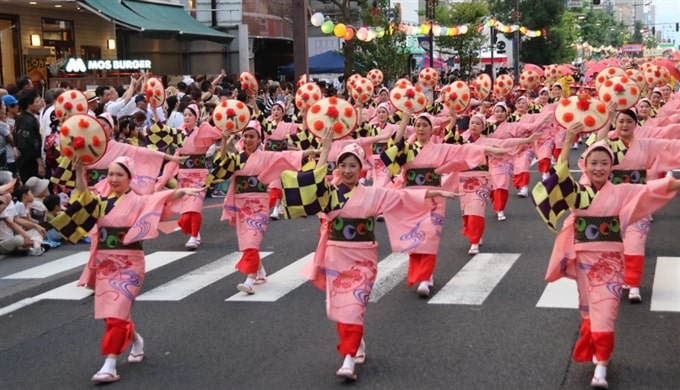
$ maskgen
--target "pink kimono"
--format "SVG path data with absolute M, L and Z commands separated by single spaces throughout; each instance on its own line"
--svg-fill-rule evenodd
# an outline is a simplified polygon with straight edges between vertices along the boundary
M 274 152 L 257 150 L 248 156 L 243 166 L 236 166 L 234 171 L 229 172 L 232 178 L 232 182 L 224 200 L 221 221 L 227 220 L 232 225 L 236 224 L 239 250 L 244 251 L 248 249 L 259 249 L 261 243 L 268 224 L 269 196 L 265 189 L 270 183 L 280 178 L 280 173 L 284 170 L 301 170 L 303 151 Z M 231 155 L 226 159 L 234 159 L 235 155 Z
M 97 195 L 89 190 L 83 193 L 75 192 L 72 197 L 71 204 L 64 213 L 56 217 L 53 221 L 55 228 L 72 242 L 76 242 L 89 233 L 92 239 L 90 258 L 78 282 L 78 286 L 86 286 L 95 290 L 94 302 L 96 319 L 113 318 L 128 320 L 132 304 L 140 290 L 145 276 L 145 259 L 142 247 L 142 241 L 158 237 L 158 225 L 161 218 L 167 210 L 166 205 L 174 191 L 164 191 L 146 195 L 139 195 L 131 191 L 117 198 L 109 195 Z
M 386 148 L 387 143 L 377 143 L 372 145 L 370 156 L 370 162 L 369 166 L 370 168 L 367 177 L 373 180 L 373 186 L 384 187 L 391 184 L 391 178 L 385 166 L 380 157 L 381 153 Z M 392 135 L 397 131 L 398 125 L 386 123 L 381 128 L 379 124 L 375 124 L 375 126 L 380 128 L 381 133 L 385 132 Z
M 576 279 L 579 293 L 579 309 L 582 319 L 580 337 L 573 352 L 575 361 L 591 361 L 594 355 L 598 361 L 609 361 L 614 343 L 614 326 L 618 311 L 623 280 L 623 255 L 624 245 L 621 239 L 627 235 L 628 227 L 640 219 L 658 210 L 674 197 L 676 191 L 668 192 L 669 179 L 650 181 L 645 185 L 623 184 L 617 185 L 607 182 L 598 190 L 586 208 L 573 209 L 556 238 L 546 274 L 546 281 L 551 282 L 563 277 Z M 585 197 L 585 189 L 578 190 L 576 182 L 572 179 L 562 180 L 570 177 L 567 164 L 562 161 L 555 166 L 556 172 L 546 181 L 555 180 L 565 189 L 567 181 L 581 197 Z
M 176 151 L 182 156 L 188 157 L 181 165 L 174 162 L 167 163 L 163 175 L 166 180 L 177 175 L 178 184 L 178 188 L 199 188 L 203 186 L 208 175 L 205 154 L 211 145 L 223 137 L 220 130 L 212 126 L 206 122 L 202 122 L 198 127 L 193 129 L 187 136 L 182 145 Z M 184 196 L 182 199 L 180 213 L 195 212 L 201 214 L 205 197 L 205 190 L 196 196 Z

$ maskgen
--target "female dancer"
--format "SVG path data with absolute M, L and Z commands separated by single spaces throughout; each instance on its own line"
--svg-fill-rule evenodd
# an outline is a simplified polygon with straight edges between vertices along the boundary
M 457 186 L 455 175 L 440 177 L 444 173 L 451 173 L 474 168 L 486 163 L 486 153 L 501 154 L 506 151 L 498 148 L 466 145 L 435 144 L 432 140 L 434 119 L 428 114 L 419 114 L 415 121 L 414 142 L 406 142 L 404 138 L 405 129 L 413 114 L 409 111 L 405 111 L 399 127 L 393 138 L 394 144 L 383 151 L 381 157 L 389 172 L 393 177 L 400 173 L 395 185 L 408 187 L 410 189 L 429 189 L 450 188 L 455 190 Z M 440 237 L 445 215 L 445 203 L 434 199 L 430 214 L 431 218 L 423 223 L 428 226 L 426 230 L 435 234 L 425 234 L 416 251 L 409 253 L 409 263 L 407 281 L 407 287 L 417 285 L 417 293 L 422 297 L 428 297 L 433 283 L 433 273 L 435 268 Z
M 324 135 L 320 157 L 315 171 L 299 172 L 285 171 L 282 176 L 287 213 L 292 217 L 311 215 L 323 212 L 320 236 L 313 262 L 305 273 L 316 286 L 326 291 L 327 315 L 329 319 L 336 322 L 339 339 L 338 351 L 344 360 L 336 375 L 352 380 L 356 380 L 355 365 L 363 363 L 366 357 L 366 347 L 363 338 L 365 313 L 371 290 L 377 275 L 377 245 L 374 234 L 375 216 L 384 213 L 387 224 L 393 252 L 417 250 L 419 243 L 413 244 L 400 238 L 405 235 L 422 233 L 421 227 L 427 228 L 422 222 L 428 219 L 431 202 L 425 199 L 437 196 L 454 197 L 453 193 L 437 190 L 396 190 L 358 185 L 360 173 L 365 160 L 364 148 L 356 144 L 346 144 L 337 160 L 341 181 L 337 184 L 330 184 L 325 179 L 327 172 L 327 157 L 331 149 L 332 131 L 327 131 Z
M 266 274 L 262 266 L 259 249 L 268 225 L 269 196 L 267 192 L 268 185 L 279 178 L 283 170 L 300 170 L 303 157 L 315 154 L 316 150 L 272 152 L 259 149 L 262 140 L 258 121 L 250 121 L 242 133 L 243 151 L 236 153 L 226 152 L 231 136 L 224 132 L 221 149 L 215 157 L 214 168 L 206 180 L 207 186 L 234 176 L 225 198 L 221 220 L 228 220 L 232 226 L 236 224 L 239 249 L 244 253 L 235 267 L 246 276 L 245 281 L 237 285 L 238 290 L 250 295 L 255 293 L 254 285 L 266 282 Z
M 597 134 L 597 141 L 606 141 L 609 147 L 615 152 L 612 170 L 611 182 L 617 184 L 626 182 L 640 184 L 644 184 L 648 178 L 653 179 L 666 172 L 680 167 L 680 139 L 657 139 L 636 137 L 637 119 L 635 113 L 631 110 L 625 110 L 617 114 L 615 122 L 615 132 L 609 135 L 606 127 Z M 647 215 L 627 227 L 623 240 L 625 267 L 624 281 L 625 285 L 630 287 L 628 298 L 632 302 L 638 303 L 642 301 L 640 290 L 644 265 L 644 258 L 646 239 L 650 229 L 651 216 Z
M 181 163 L 170 163 L 165 165 L 163 174 L 156 184 L 157 189 L 163 188 L 170 179 L 177 176 L 178 188 L 203 188 L 208 173 L 205 154 L 214 143 L 222 137 L 221 131 L 204 121 L 199 124 L 198 120 L 200 113 L 197 105 L 189 104 L 184 111 L 184 124 L 179 128 L 173 129 L 163 125 L 159 120 L 154 109 L 155 123 L 147 137 L 152 142 L 162 150 L 169 146 L 176 146 L 176 151 L 181 157 Z M 202 210 L 205 197 L 205 191 L 198 196 L 186 197 L 181 204 L 180 217 L 177 221 L 182 233 L 190 236 L 184 247 L 190 250 L 196 250 L 201 242 L 200 231 L 202 220 Z M 171 135 L 167 138 L 161 136 L 163 135 Z
M 533 199 L 542 218 L 554 229 L 558 218 L 568 206 L 571 211 L 555 241 L 546 276 L 548 283 L 564 277 L 576 279 L 579 295 L 579 309 L 581 317 L 580 337 L 575 346 L 573 353 L 574 360 L 581 362 L 593 361 L 596 365 L 590 386 L 607 389 L 606 371 L 614 345 L 614 330 L 620 302 L 620 292 L 622 287 L 624 262 L 622 236 L 629 225 L 659 209 L 672 198 L 680 187 L 680 181 L 670 178 L 652 181 L 644 185 L 626 184 L 614 185 L 608 181 L 614 163 L 615 155 L 605 142 L 597 142 L 586 150 L 582 166 L 590 184 L 586 186 L 578 184 L 568 172 L 569 142 L 585 129 L 582 124 L 575 124 L 569 128 L 561 155 L 549 178 L 536 185 L 532 192 Z
M 69 241 L 76 243 L 90 231 L 92 242 L 90 259 L 81 276 L 78 284 L 95 290 L 94 299 L 95 319 L 106 319 L 106 330 L 101 343 L 101 353 L 106 356 L 103 366 L 91 379 L 95 382 L 113 382 L 121 379 L 116 370 L 116 359 L 132 342 L 132 348 L 128 357 L 129 363 L 140 363 L 144 356 L 144 344 L 131 319 L 131 307 L 142 286 L 145 274 L 145 260 L 142 245 L 144 240 L 158 237 L 157 227 L 162 214 L 167 213 L 168 202 L 175 201 L 184 196 L 195 196 L 203 190 L 190 188 L 158 192 L 148 195 L 138 195 L 130 185 L 135 173 L 135 165 L 130 157 L 119 156 L 109 165 L 107 174 L 108 192 L 97 195 L 88 188 L 82 161 L 75 157 L 74 162 L 76 187 L 69 206 L 66 211 L 53 219 L 52 224 Z

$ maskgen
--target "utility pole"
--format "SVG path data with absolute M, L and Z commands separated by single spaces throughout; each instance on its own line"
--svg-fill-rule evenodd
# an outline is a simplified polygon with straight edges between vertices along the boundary
M 427 0 L 426 7 L 426 18 L 430 21 L 429 38 L 429 67 L 434 68 L 434 36 L 433 29 L 435 17 L 435 11 L 438 0 Z
M 308 36 L 307 25 L 308 27 L 307 7 L 306 0 L 289 0 L 292 2 L 293 10 L 293 25 L 294 47 L 294 62 L 295 80 L 304 74 L 308 74 Z
M 520 32 L 518 28 L 513 34 L 513 57 L 514 79 L 514 83 L 519 85 L 519 66 Z M 519 18 L 523 15 L 519 11 L 519 0 L 515 0 L 513 15 L 516 25 L 519 25 Z

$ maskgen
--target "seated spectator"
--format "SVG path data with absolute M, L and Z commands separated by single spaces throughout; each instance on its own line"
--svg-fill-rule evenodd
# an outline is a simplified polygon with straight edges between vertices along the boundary
M 14 222 L 30 234 L 33 230 L 39 234 L 39 238 L 36 238 L 31 235 L 35 245 L 36 240 L 38 247 L 42 246 L 44 237 L 46 233 L 46 229 L 39 224 L 33 221 L 30 213 L 34 198 L 29 186 L 23 185 L 15 188 L 14 192 L 15 204 L 14 202 L 15 215 Z M 49 246 L 44 246 L 45 250 L 49 248 Z
M 10 194 L 0 195 L 0 254 L 29 254 L 35 256 L 39 256 L 44 253 L 44 249 L 41 245 L 41 236 L 39 232 L 33 229 L 28 231 L 25 230 L 15 222 L 16 212 Z
M 51 227 L 51 221 L 64 210 L 64 207 L 62 206 L 61 199 L 58 195 L 53 195 L 48 195 L 42 200 L 43 206 L 46 210 L 46 223 L 50 226 L 45 236 L 46 240 L 60 244 L 64 238 L 58 233 L 58 231 Z

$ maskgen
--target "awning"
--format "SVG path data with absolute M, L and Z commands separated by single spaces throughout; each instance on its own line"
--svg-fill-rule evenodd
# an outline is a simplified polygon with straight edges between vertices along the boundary
M 119 0 L 79 0 L 78 2 L 85 8 L 98 15 L 117 24 L 139 32 L 145 38 L 169 39 L 175 37 L 182 40 L 208 40 L 227 43 L 232 40 L 234 36 L 216 30 L 202 24 L 188 14 L 181 5 L 146 3 L 137 1 Z
M 145 18 L 165 25 L 169 25 L 179 33 L 178 39 L 183 40 L 208 40 L 227 43 L 232 40 L 234 36 L 219 31 L 205 25 L 198 21 L 186 12 L 182 5 L 150 3 L 132 0 L 123 0 L 123 3 L 133 11 Z

